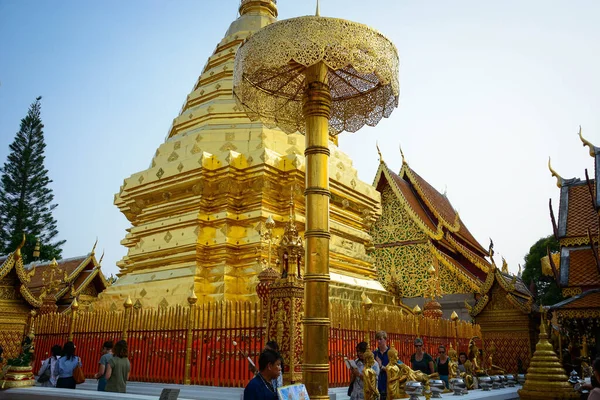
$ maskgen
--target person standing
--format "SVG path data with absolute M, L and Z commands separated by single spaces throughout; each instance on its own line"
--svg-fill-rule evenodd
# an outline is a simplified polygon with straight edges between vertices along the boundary
M 465 363 L 467 360 L 467 355 L 465 352 L 461 352 L 459 355 L 459 359 L 458 368 L 459 372 L 462 373 L 466 372 Z
M 277 379 L 281 372 L 281 356 L 275 350 L 267 349 L 260 354 L 258 362 L 259 366 L 259 371 L 251 381 L 246 386 L 243 393 L 243 398 L 246 400 L 277 400 L 278 396 L 274 387 L 272 381 Z
M 364 400 L 364 371 L 365 367 L 373 369 L 378 376 L 379 372 L 379 365 L 376 361 L 370 366 L 365 366 L 365 354 L 369 351 L 367 342 L 360 342 L 356 347 L 357 357 L 356 361 L 357 368 L 352 368 L 352 391 L 350 392 L 350 396 L 351 400 Z
M 283 382 L 284 362 L 282 357 L 281 359 L 281 374 L 275 379 L 271 382 L 275 390 L 279 387 L 283 387 Z M 263 351 L 268 349 L 279 353 L 279 348 L 278 343 L 274 340 L 272 340 L 267 342 Z M 250 371 L 256 375 L 259 371 L 254 364 L 249 361 L 248 363 Z M 242 351 L 239 352 L 245 357 L 248 358 L 248 354 Z
M 411 368 L 415 371 L 420 371 L 428 375 L 432 374 L 434 371 L 434 364 L 433 359 L 430 355 L 423 351 L 423 340 L 420 338 L 416 338 L 414 342 L 415 348 L 415 353 L 411 357 Z
M 102 351 L 102 355 L 99 361 L 98 368 L 98 372 L 93 376 L 98 380 L 97 391 L 105 391 L 106 383 L 106 379 L 105 374 L 108 361 L 112 358 L 113 354 L 112 350 L 113 348 L 113 341 L 106 341 L 103 345 Z
M 75 355 L 76 347 L 72 341 L 68 341 L 63 345 L 62 355 L 58 360 L 58 367 L 56 370 L 56 375 L 58 378 L 56 384 L 56 388 L 61 388 L 76 389 L 76 384 L 75 380 L 73 377 L 73 371 L 77 366 L 82 367 L 81 359 Z
M 106 392 L 113 392 L 126 393 L 126 386 L 130 373 L 130 362 L 128 359 L 128 352 L 126 340 L 119 340 L 114 347 L 113 356 L 107 361 L 105 376 L 107 382 L 105 389 Z
M 447 354 L 445 346 L 440 345 L 438 349 L 438 356 L 436 359 L 436 369 L 440 376 L 440 378 L 444 383 L 447 389 L 449 386 L 449 358 Z
M 377 388 L 380 396 L 380 400 L 386 400 L 387 390 L 387 376 L 386 367 L 389 362 L 388 352 L 389 348 L 387 344 L 387 333 L 384 331 L 377 331 L 375 337 L 377 344 L 377 349 L 373 353 L 374 358 L 379 368 L 379 372 L 377 384 Z
M 595 378 L 596 383 L 600 381 L 600 357 L 597 357 L 592 364 L 593 372 L 593 378 Z M 589 395 L 588 400 L 600 400 L 600 387 L 595 387 L 590 391 Z
M 41 384 L 42 387 L 56 387 L 57 379 L 57 372 L 58 362 L 62 350 L 60 345 L 54 345 L 51 349 L 51 355 L 48 359 L 44 360 L 40 369 L 38 373 L 38 378 L 47 372 L 49 373 L 49 379 Z

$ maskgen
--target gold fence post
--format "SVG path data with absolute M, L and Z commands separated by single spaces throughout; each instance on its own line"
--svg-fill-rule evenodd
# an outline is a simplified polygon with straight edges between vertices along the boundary
M 193 288 L 191 294 L 187 299 L 189 305 L 188 324 L 187 335 L 186 339 L 185 360 L 184 385 L 191 385 L 191 361 L 193 337 L 193 329 L 195 314 L 195 307 L 194 307 L 198 299 Z
M 450 317 L 454 324 L 455 344 L 456 351 L 459 352 L 458 330 L 458 322 L 459 318 L 458 314 L 454 311 L 453 311 Z
M 133 304 L 131 299 L 129 295 L 123 305 L 125 309 L 124 312 L 124 317 L 122 329 L 122 340 L 127 340 L 128 336 L 128 333 L 127 333 L 129 325 L 131 314 L 131 309 L 133 305 Z
M 77 298 L 75 298 L 72 303 L 71 306 L 71 317 L 69 327 L 68 341 L 73 341 L 74 331 L 74 325 L 76 317 L 76 314 L 79 307 L 79 305 L 77 301 Z

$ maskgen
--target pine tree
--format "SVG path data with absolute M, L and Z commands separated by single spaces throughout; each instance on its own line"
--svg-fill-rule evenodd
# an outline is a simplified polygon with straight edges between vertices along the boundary
M 31 105 L 25 118 L 21 120 L 20 129 L 17 133 L 13 142 L 10 146 L 10 152 L 4 165 L 0 170 L 1 175 L 0 180 L 0 252 L 6 254 L 15 250 L 25 234 L 27 239 L 22 252 L 25 262 L 32 261 L 32 255 L 36 241 L 40 240 L 40 260 L 59 259 L 62 251 L 61 247 L 65 240 L 51 242 L 58 236 L 57 223 L 51 214 L 58 204 L 52 204 L 54 196 L 49 185 L 52 181 L 48 176 L 48 171 L 44 166 L 44 155 L 45 145 L 40 111 L 41 107 L 40 101 L 42 97 L 38 97 L 35 102 Z

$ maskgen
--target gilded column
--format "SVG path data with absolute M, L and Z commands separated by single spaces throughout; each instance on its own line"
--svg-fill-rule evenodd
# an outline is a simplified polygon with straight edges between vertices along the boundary
M 131 315 L 131 311 L 133 304 L 131 299 L 129 295 L 123 305 L 125 310 L 124 311 L 124 316 L 122 330 L 122 340 L 127 340 L 128 338 L 128 329 L 130 322 Z
M 75 298 L 72 303 L 71 306 L 71 317 L 69 327 L 68 341 L 73 341 L 74 333 L 74 327 L 76 316 L 79 306 L 78 301 L 77 303 L 77 298 Z
M 330 153 L 328 145 L 328 120 L 330 115 L 331 99 L 327 77 L 328 69 L 322 61 L 307 68 L 305 73 L 307 86 L 303 101 L 303 112 L 306 123 L 305 149 L 306 163 L 306 187 L 305 191 L 306 205 L 306 228 L 305 235 L 306 243 L 305 304 L 304 327 L 304 343 L 311 343 L 304 348 L 303 381 L 313 399 L 328 399 L 328 375 L 329 369 L 328 350 L 330 321 L 329 316 L 329 242 L 330 238 L 329 227 L 329 202 L 330 198 L 328 162 Z
M 191 384 L 191 361 L 193 337 L 193 330 L 195 318 L 195 307 L 194 307 L 198 300 L 194 290 L 192 289 L 191 295 L 187 299 L 189 305 L 188 322 L 188 326 L 186 340 L 185 361 L 184 384 L 189 385 Z

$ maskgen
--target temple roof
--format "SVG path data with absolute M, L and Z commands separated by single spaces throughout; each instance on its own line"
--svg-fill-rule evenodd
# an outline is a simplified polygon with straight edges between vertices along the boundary
M 583 291 L 600 287 L 600 259 L 598 255 L 599 220 L 600 202 L 599 194 L 600 164 L 600 149 L 583 138 L 580 127 L 579 135 L 583 144 L 589 148 L 589 154 L 594 160 L 594 176 L 590 178 L 586 169 L 585 180 L 577 178 L 564 179 L 548 165 L 551 173 L 557 180 L 557 185 L 560 189 L 560 202 L 557 222 L 554 218 L 554 213 L 551 206 L 551 216 L 555 237 L 559 240 L 560 246 L 559 260 L 557 252 L 541 259 L 545 274 L 555 274 L 555 278 L 559 287 L 570 288 L 562 293 L 573 294 L 579 290 Z
M 570 319 L 575 318 L 600 318 L 600 288 L 588 290 L 547 308 L 553 311 L 557 314 L 558 318 L 566 318 Z
M 459 281 L 470 287 L 474 292 L 478 292 L 480 286 L 492 266 L 486 259 L 488 252 L 477 241 L 464 224 L 446 196 L 439 192 L 404 162 L 401 171 L 397 174 L 390 170 L 385 162 L 381 161 L 373 186 L 382 193 L 386 184 L 390 186 L 412 221 L 425 233 L 430 244 L 430 252 L 438 261 L 455 275 Z M 380 243 L 375 246 L 396 246 L 413 245 L 415 240 L 395 243 Z
M 600 273 L 596 261 L 594 253 L 588 245 L 581 247 L 563 247 L 561 250 L 561 257 L 559 277 L 560 286 L 565 287 L 595 287 L 600 286 Z M 598 247 L 596 244 L 595 248 L 597 251 Z
M 28 284 L 29 289 L 37 296 L 41 295 L 46 285 L 44 281 L 44 272 L 48 271 L 52 268 L 57 268 L 65 276 L 58 285 L 55 297 L 58 302 L 65 297 L 75 297 L 88 285 L 93 283 L 97 292 L 101 292 L 109 286 L 107 281 L 100 269 L 100 265 L 96 259 L 93 251 L 85 256 L 81 256 L 55 261 L 40 263 L 32 263 L 27 265 L 26 269 L 31 270 L 35 270 L 35 275 Z
M 20 251 L 25 242 L 25 238 L 15 251 L 6 256 L 2 256 L 0 259 L 0 280 L 7 276 L 11 272 L 15 274 L 18 280 L 20 294 L 31 306 L 39 308 L 43 302 L 29 290 L 28 285 L 35 273 L 35 271 L 28 271 L 24 268 L 23 259 Z
M 590 229 L 592 235 L 598 235 L 599 225 L 598 216 L 594 206 L 593 199 L 595 196 L 595 179 L 590 180 L 592 188 L 593 197 L 590 193 L 590 189 L 585 181 L 581 181 L 570 184 L 565 183 L 561 189 L 558 225 L 558 232 L 559 238 L 576 237 L 582 237 L 587 238 L 587 230 Z
M 469 311 L 471 316 L 475 317 L 481 313 L 485 308 L 492 296 L 492 290 L 495 285 L 498 285 L 507 292 L 507 298 L 510 303 L 525 314 L 529 314 L 532 310 L 533 302 L 533 296 L 520 277 L 501 271 L 494 265 L 490 271 L 482 287 L 481 296 L 475 304 Z

